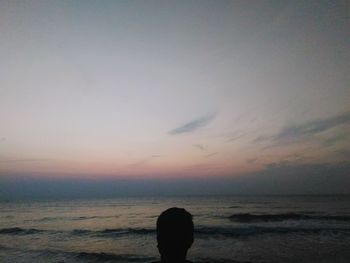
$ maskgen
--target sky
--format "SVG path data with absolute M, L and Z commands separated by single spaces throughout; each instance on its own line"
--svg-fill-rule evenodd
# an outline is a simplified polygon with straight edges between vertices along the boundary
M 349 193 L 350 168 L 349 5 L 348 1 L 55 1 L 6 1 L 0 0 L 0 196 L 14 195 L 41 187 L 53 194 L 52 186 L 60 182 L 61 190 L 85 182 L 92 190 L 97 185 L 102 192 L 113 181 L 112 192 L 129 184 L 134 191 L 188 193 Z

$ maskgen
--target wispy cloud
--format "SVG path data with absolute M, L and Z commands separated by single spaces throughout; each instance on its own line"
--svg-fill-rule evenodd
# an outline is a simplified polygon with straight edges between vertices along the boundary
M 298 143 L 302 142 L 306 140 L 310 141 L 312 139 L 316 142 L 320 144 L 321 147 L 327 147 L 332 146 L 336 144 L 341 141 L 346 140 L 349 136 L 343 131 L 341 126 L 344 125 L 350 124 L 350 112 L 346 112 L 328 118 L 322 119 L 313 120 L 308 122 L 292 125 L 287 126 L 274 135 L 270 136 L 259 136 L 255 138 L 252 142 L 256 143 L 260 143 L 269 142 L 269 144 L 262 149 L 266 149 L 282 145 L 293 143 Z M 314 136 L 332 129 L 338 129 L 334 131 L 339 134 L 330 137 L 324 138 L 318 138 Z
M 329 118 L 316 120 L 297 125 L 293 125 L 286 127 L 273 137 L 273 141 L 281 142 L 298 140 L 298 139 L 314 135 L 329 130 L 338 126 L 344 124 L 350 123 L 350 112 L 346 112 Z
M 350 159 L 350 149 L 340 149 L 333 152 L 339 157 L 341 157 L 345 158 Z
M 134 167 L 139 167 L 145 165 L 150 162 L 150 161 L 152 157 L 151 158 L 143 159 L 135 161 L 129 164 L 129 166 Z
M 17 163 L 34 162 L 41 162 L 50 161 L 50 159 L 39 159 L 41 158 L 34 159 L 36 158 L 31 159 L 27 158 L 29 159 L 12 159 L 0 160 L 0 163 Z
M 345 133 L 347 134 L 339 134 L 335 136 L 325 139 L 322 143 L 322 146 L 325 147 L 330 147 L 336 145 L 338 143 L 348 139 L 349 138 L 349 134 Z
M 159 158 L 162 156 L 158 154 L 154 154 L 152 155 L 147 158 L 141 159 L 133 162 L 128 165 L 135 167 L 136 167 L 145 165 L 153 161 L 154 159 Z
M 263 136 L 260 136 L 256 137 L 256 138 L 252 140 L 252 142 L 257 143 L 259 143 L 265 141 L 269 139 L 269 137 Z
M 218 152 L 215 152 L 205 155 L 205 158 L 209 158 L 218 154 Z
M 202 127 L 207 125 L 215 118 L 216 114 L 212 113 L 196 119 L 195 119 L 176 128 L 168 132 L 169 134 L 173 135 L 185 133 L 192 132 Z
M 202 151 L 205 151 L 207 148 L 208 147 L 202 144 L 195 144 L 192 146 Z
M 232 142 L 242 138 L 243 137 L 247 135 L 243 133 L 243 134 L 238 135 L 230 137 L 227 141 L 228 142 Z
M 232 142 L 241 139 L 241 138 L 246 136 L 249 135 L 249 132 L 244 131 L 240 130 L 236 130 L 234 131 L 225 133 L 220 135 L 219 137 L 222 137 L 227 142 Z
M 256 162 L 257 160 L 257 158 L 253 158 L 245 160 L 248 162 L 246 163 L 252 164 Z

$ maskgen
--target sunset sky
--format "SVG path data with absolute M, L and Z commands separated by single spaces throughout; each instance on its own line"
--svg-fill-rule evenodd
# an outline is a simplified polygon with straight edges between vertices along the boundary
M 274 169 L 295 169 L 301 174 L 313 169 L 330 172 L 344 170 L 346 175 L 339 179 L 338 186 L 350 181 L 350 140 L 349 5 L 347 1 L 0 1 L 0 178 L 22 177 L 55 178 L 106 178 L 173 179 L 227 178 L 261 173 L 265 174 Z M 345 192 L 335 186 L 328 192 Z

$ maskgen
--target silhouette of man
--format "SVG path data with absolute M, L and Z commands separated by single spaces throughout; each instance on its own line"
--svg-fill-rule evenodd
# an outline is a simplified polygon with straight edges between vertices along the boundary
M 190 261 L 186 260 L 187 252 L 191 246 L 194 240 L 193 234 L 194 230 L 194 227 L 192 219 L 192 215 L 183 208 L 178 208 L 174 207 L 168 209 L 161 213 L 157 220 L 157 235 L 158 249 L 161 256 L 161 263 L 190 263 Z

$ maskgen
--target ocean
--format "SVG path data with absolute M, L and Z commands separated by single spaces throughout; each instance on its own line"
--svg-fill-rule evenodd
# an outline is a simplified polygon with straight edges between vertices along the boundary
M 70 200 L 0 201 L 0 262 L 8 263 L 25 262 L 68 262 L 150 262 L 159 259 L 156 243 L 155 227 L 157 216 L 164 210 L 171 207 L 183 207 L 192 214 L 195 226 L 195 241 L 188 254 L 188 259 L 197 262 L 232 262 L 319 262 L 350 262 L 350 196 L 188 196 L 186 197 L 136 197 L 88 200 Z

